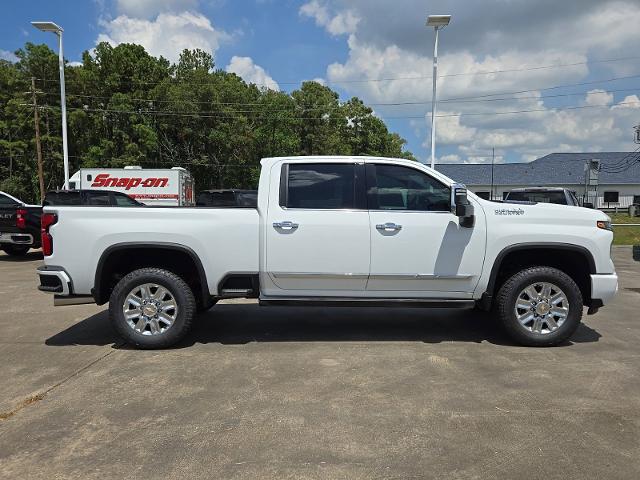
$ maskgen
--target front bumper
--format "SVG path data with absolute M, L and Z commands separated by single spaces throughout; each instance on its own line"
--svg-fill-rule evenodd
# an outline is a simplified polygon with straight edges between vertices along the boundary
M 591 279 L 591 295 L 592 301 L 599 300 L 601 305 L 604 305 L 610 302 L 616 294 L 618 290 L 618 275 L 614 273 L 612 274 L 594 274 L 590 275 Z
M 34 238 L 31 234 L 27 233 L 7 232 L 0 232 L 0 243 L 20 245 L 32 245 L 34 242 Z
M 67 273 L 62 267 L 50 266 L 42 266 L 37 268 L 37 272 L 39 276 L 40 280 L 39 290 L 61 296 L 67 296 L 71 295 L 73 291 L 71 279 Z

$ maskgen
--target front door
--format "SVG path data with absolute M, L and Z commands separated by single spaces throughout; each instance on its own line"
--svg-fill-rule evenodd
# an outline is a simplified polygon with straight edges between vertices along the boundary
M 365 290 L 369 270 L 370 254 L 369 217 L 364 196 L 364 166 L 353 163 L 304 163 L 294 161 L 282 165 L 279 172 L 272 172 L 272 176 L 282 180 L 271 184 L 266 230 L 266 281 L 260 281 L 266 295 L 285 295 L 289 291 L 298 295 L 321 296 L 349 296 L 350 292 Z
M 371 235 L 371 266 L 367 290 L 380 292 L 381 296 L 398 296 L 436 298 L 440 297 L 469 298 L 477 284 L 484 260 L 486 233 L 482 209 L 476 205 L 476 222 L 473 228 L 460 227 L 457 217 L 450 212 L 450 188 L 423 171 L 411 167 L 380 163 L 366 164 L 367 194 L 370 213 Z

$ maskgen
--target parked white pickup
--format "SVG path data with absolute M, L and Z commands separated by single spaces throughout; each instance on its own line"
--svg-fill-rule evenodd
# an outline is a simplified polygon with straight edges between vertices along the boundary
M 210 308 L 219 298 L 258 297 L 261 304 L 381 305 L 494 308 L 514 340 L 527 345 L 552 345 L 566 340 L 577 328 L 585 305 L 592 314 L 617 292 L 617 277 L 610 256 L 612 234 L 608 216 L 596 210 L 548 204 L 490 202 L 467 192 L 464 186 L 421 164 L 407 160 L 365 157 L 295 157 L 262 159 L 257 208 L 174 208 L 46 207 L 42 218 L 54 247 L 39 270 L 42 290 L 56 293 L 56 303 L 109 302 L 110 317 L 116 329 L 129 342 L 143 348 L 165 347 L 179 341 L 189 329 L 196 310 Z

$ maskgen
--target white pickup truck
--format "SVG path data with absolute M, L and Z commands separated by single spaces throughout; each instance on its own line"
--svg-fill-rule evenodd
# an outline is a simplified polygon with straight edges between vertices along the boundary
M 208 309 L 219 299 L 235 297 L 259 298 L 261 305 L 417 306 L 443 308 L 477 307 L 495 312 L 515 342 L 533 346 L 550 346 L 568 339 L 580 324 L 584 306 L 593 314 L 616 294 L 618 281 L 609 253 L 613 237 L 609 217 L 596 210 L 550 204 L 492 202 L 481 199 L 442 174 L 419 163 L 398 159 L 363 157 L 294 157 L 262 159 L 257 208 L 177 208 L 143 207 L 122 208 L 83 206 L 45 207 L 42 219 L 42 242 L 46 265 L 39 268 L 40 290 L 55 293 L 55 304 L 109 303 L 109 316 L 116 330 L 129 342 L 141 348 L 164 348 L 177 342 L 189 331 L 196 311 Z

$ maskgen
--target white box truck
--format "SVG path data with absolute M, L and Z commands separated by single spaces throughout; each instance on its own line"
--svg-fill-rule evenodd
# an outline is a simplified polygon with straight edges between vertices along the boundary
M 169 206 L 190 206 L 195 204 L 194 187 L 194 182 L 190 172 L 181 167 L 173 167 L 169 169 L 143 169 L 137 166 L 127 166 L 123 168 L 82 168 L 70 178 L 70 188 L 88 190 L 94 189 L 118 191 L 124 193 L 141 202 L 148 205 Z

